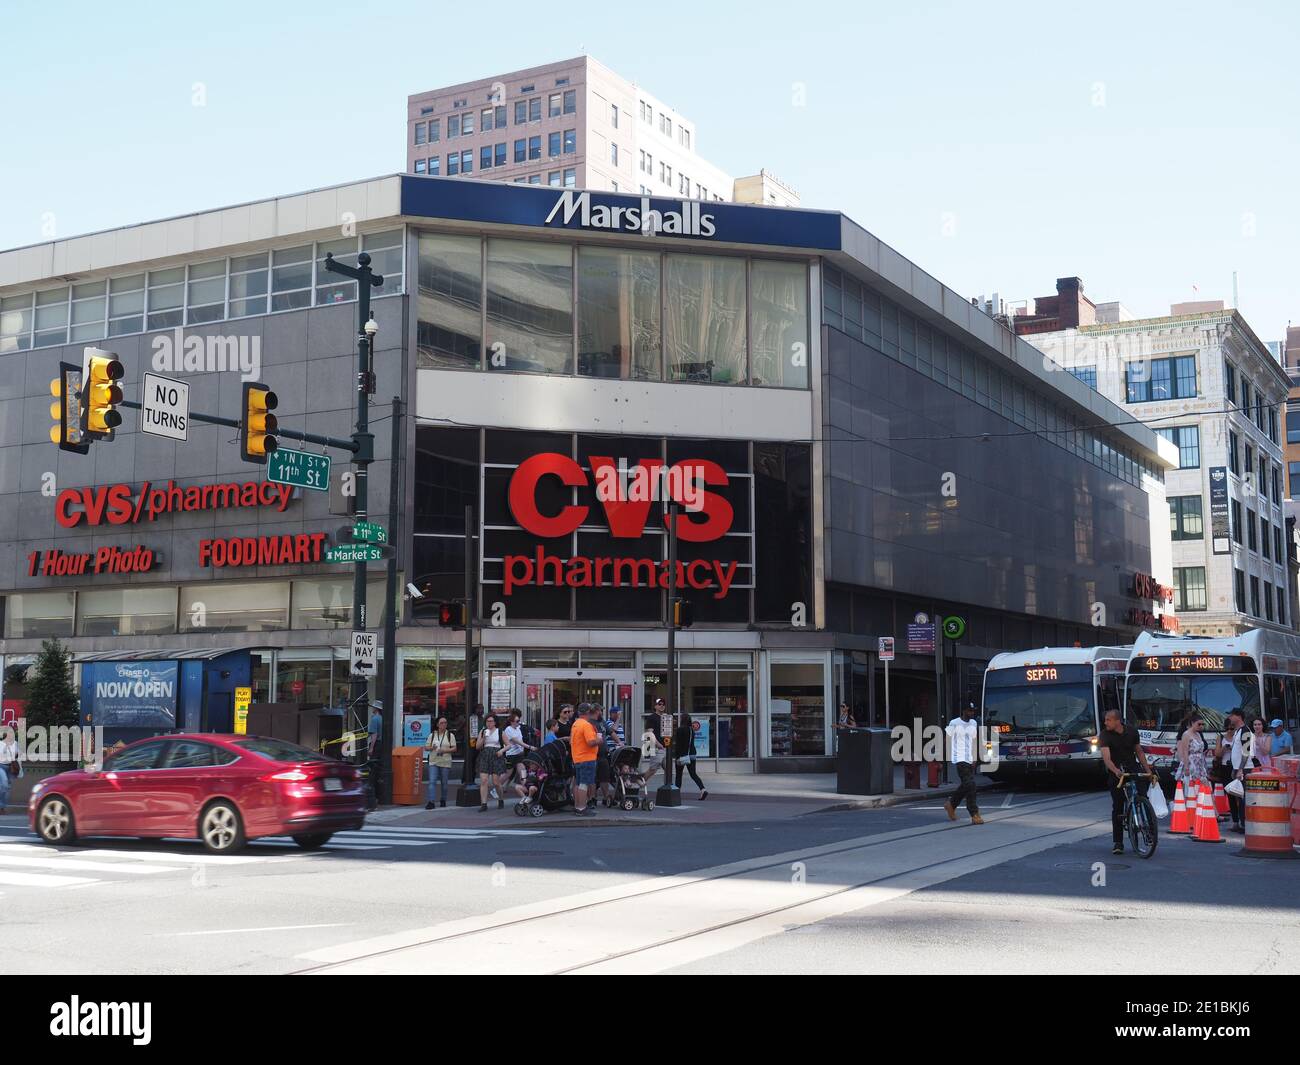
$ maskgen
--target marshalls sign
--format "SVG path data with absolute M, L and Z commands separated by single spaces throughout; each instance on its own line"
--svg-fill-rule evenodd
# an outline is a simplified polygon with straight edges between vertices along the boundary
M 143 374 L 140 427 L 142 432 L 180 441 L 187 441 L 189 397 L 189 385 L 181 382 L 147 372 Z

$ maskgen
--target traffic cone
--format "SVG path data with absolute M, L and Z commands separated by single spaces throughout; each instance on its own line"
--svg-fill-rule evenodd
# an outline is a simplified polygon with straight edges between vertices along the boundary
M 1198 799 L 1197 799 L 1200 788 L 1200 783 L 1199 779 L 1193 779 L 1188 781 L 1188 789 L 1186 793 L 1186 802 L 1189 813 L 1189 822 L 1194 821 L 1196 812 Z
M 1227 817 L 1230 813 L 1230 803 L 1222 784 L 1216 784 L 1214 792 L 1214 800 L 1213 804 L 1218 817 Z
M 1172 809 L 1169 826 L 1167 830 L 1170 834 L 1186 834 L 1191 833 L 1193 828 L 1184 795 L 1182 781 L 1178 780 Z
M 1199 841 L 1208 842 L 1219 842 L 1223 839 L 1220 834 L 1214 804 L 1210 790 L 1207 788 L 1200 791 L 1197 811 L 1196 826 L 1193 833 L 1193 838 Z

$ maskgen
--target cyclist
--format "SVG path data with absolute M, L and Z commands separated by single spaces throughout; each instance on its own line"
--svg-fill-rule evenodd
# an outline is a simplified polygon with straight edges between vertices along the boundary
M 1138 730 L 1122 721 L 1119 711 L 1112 709 L 1106 712 L 1099 744 L 1106 769 L 1111 776 L 1110 785 L 1113 844 L 1112 854 L 1124 854 L 1123 839 L 1126 793 L 1120 782 L 1124 773 L 1136 773 L 1139 768 L 1149 775 L 1152 771 L 1142 747 Z M 1139 793 L 1145 797 L 1150 781 L 1146 777 L 1138 781 Z

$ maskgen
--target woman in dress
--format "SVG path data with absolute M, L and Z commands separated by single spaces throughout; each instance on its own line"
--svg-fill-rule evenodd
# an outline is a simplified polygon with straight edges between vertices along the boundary
M 489 792 L 503 782 L 500 779 L 507 769 L 505 758 L 502 752 L 502 736 L 497 726 L 495 716 L 489 714 L 484 720 L 484 726 L 477 739 L 478 766 L 480 785 L 480 813 L 488 809 Z M 498 791 L 498 808 L 504 808 L 504 802 Z
M 1192 781 L 1208 782 L 1208 768 L 1206 754 L 1206 745 L 1202 735 L 1203 721 L 1198 712 L 1192 712 L 1186 716 L 1180 726 L 1177 750 L 1179 765 L 1178 779 L 1182 780 L 1185 787 Z

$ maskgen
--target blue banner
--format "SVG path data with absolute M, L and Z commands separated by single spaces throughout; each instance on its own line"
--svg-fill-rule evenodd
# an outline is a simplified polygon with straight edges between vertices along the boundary
M 91 662 L 82 664 L 81 696 L 83 713 L 89 713 L 95 726 L 102 727 L 172 729 L 176 727 L 178 665 L 176 661 L 133 662 Z
M 619 233 L 632 237 L 688 238 L 718 242 L 835 251 L 841 248 L 842 216 L 839 212 L 630 195 L 607 192 L 404 175 L 401 188 L 401 214 L 410 216 L 530 226 L 542 229 Z

